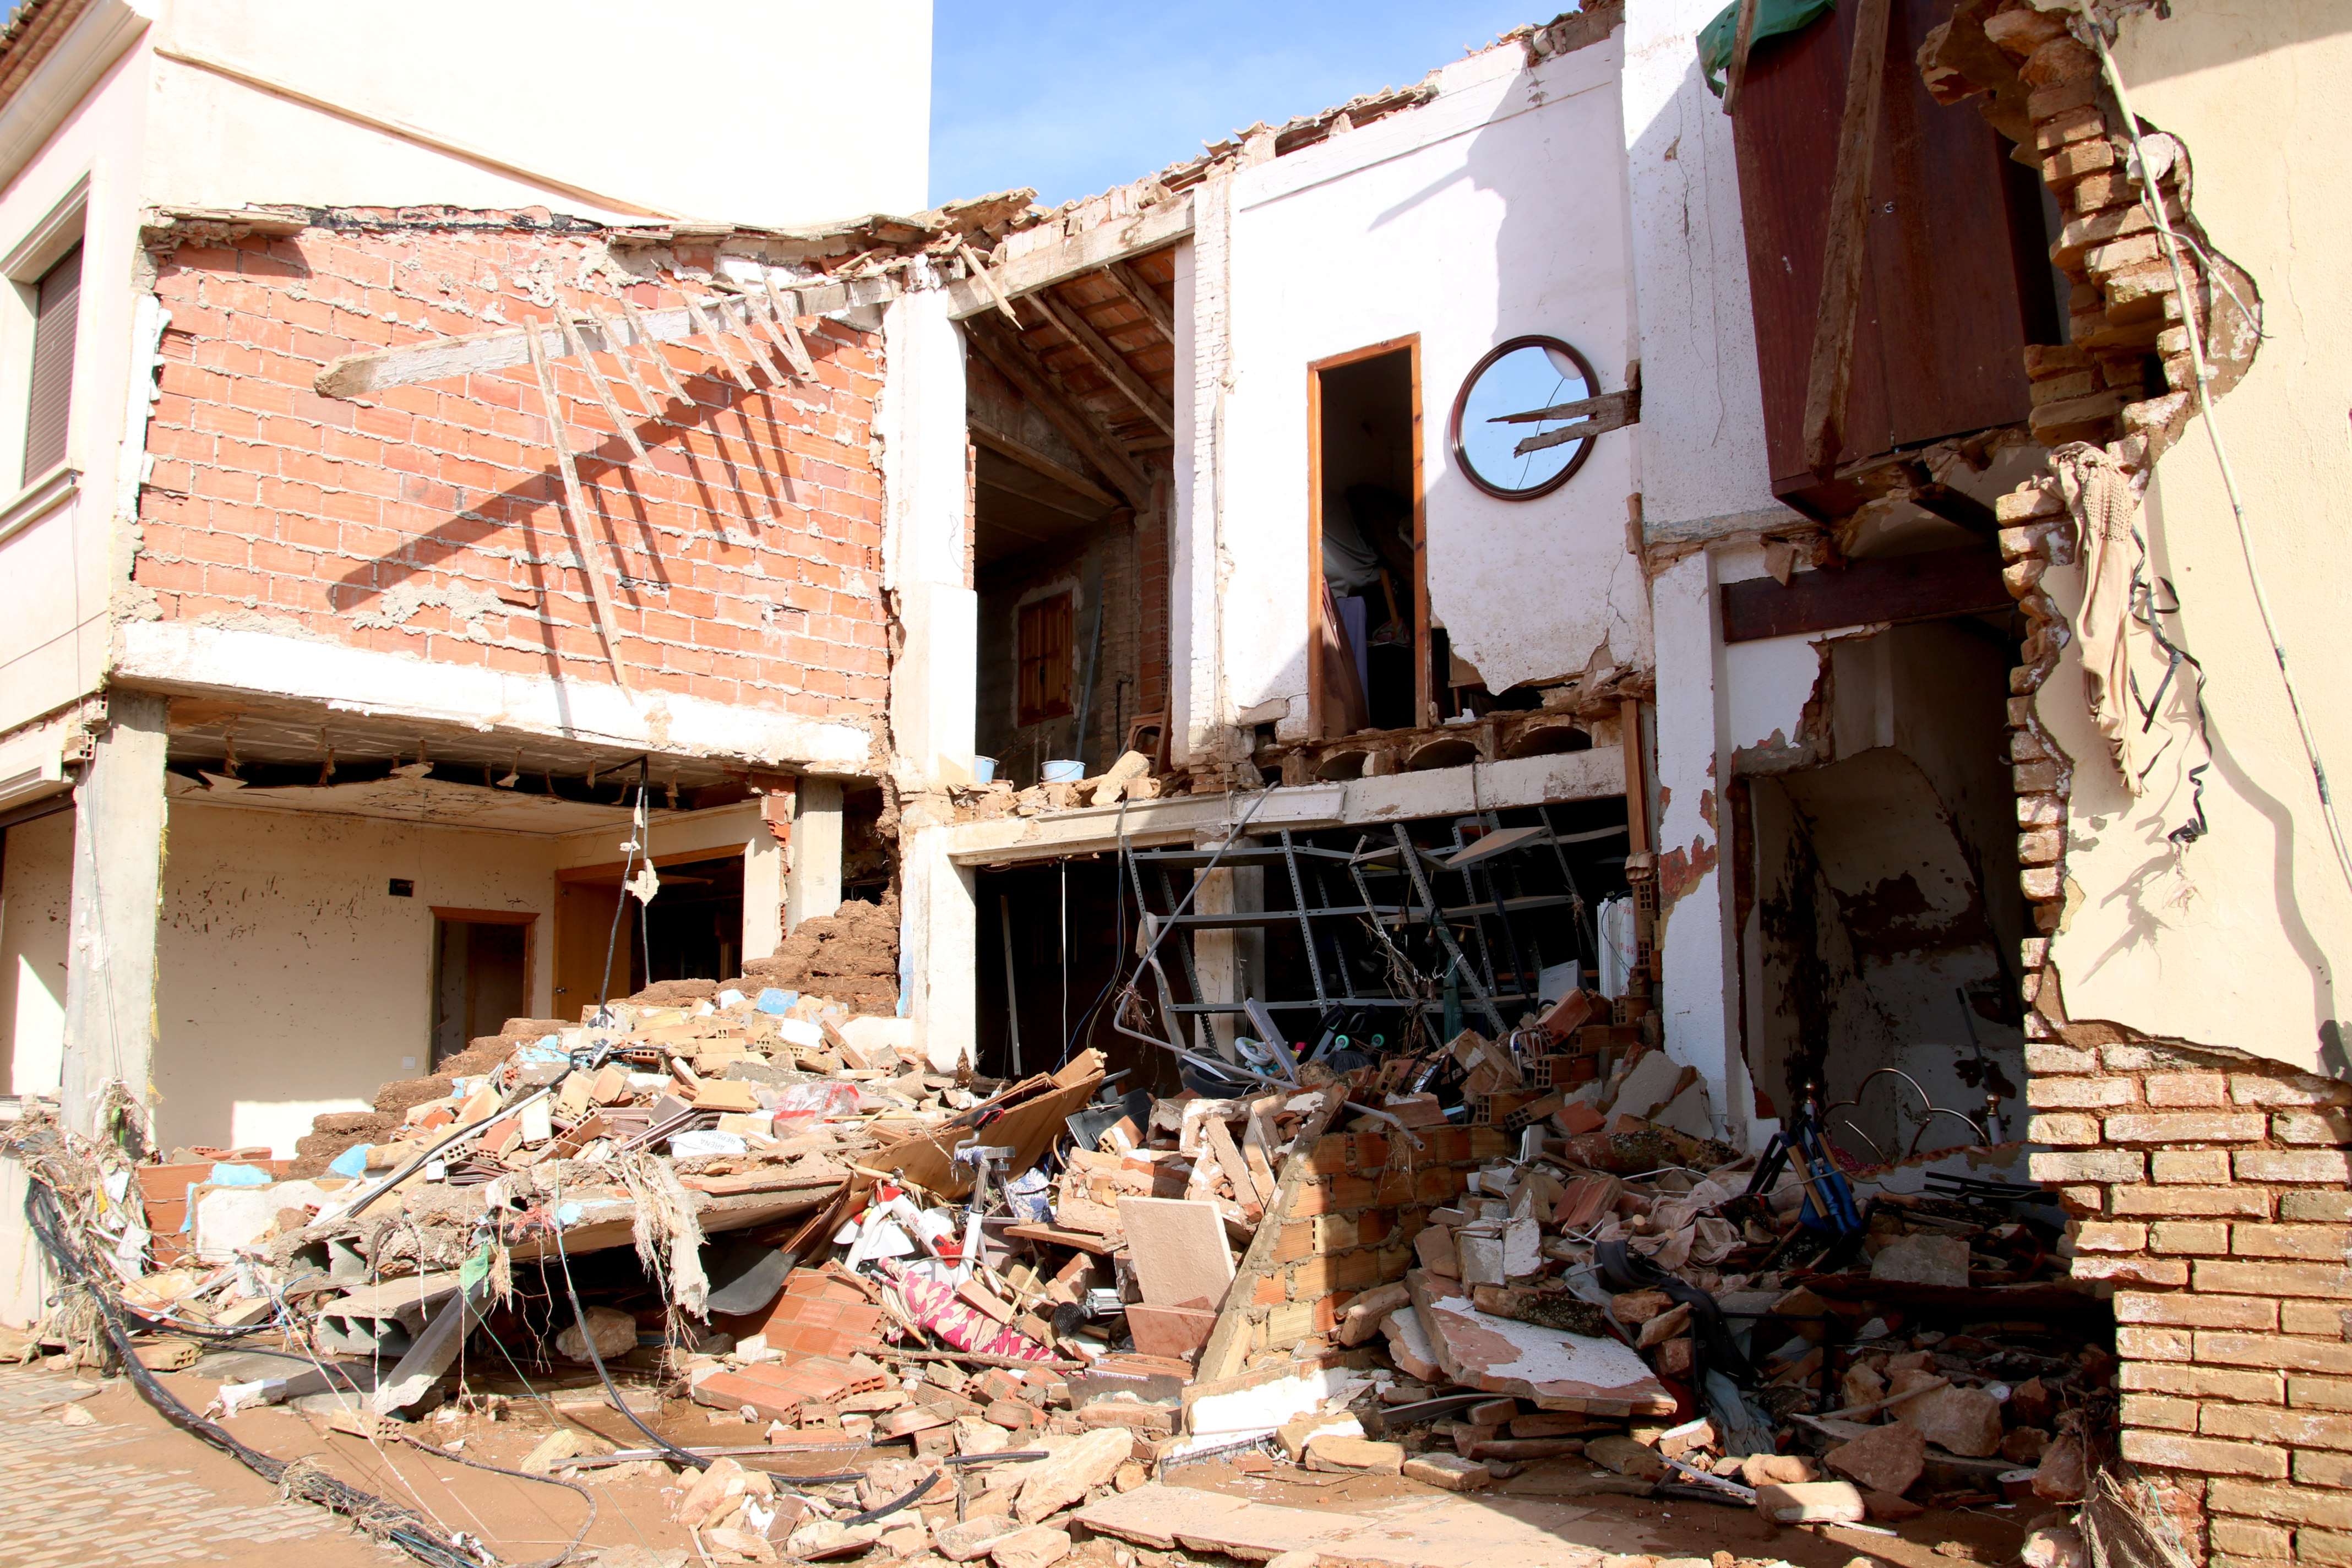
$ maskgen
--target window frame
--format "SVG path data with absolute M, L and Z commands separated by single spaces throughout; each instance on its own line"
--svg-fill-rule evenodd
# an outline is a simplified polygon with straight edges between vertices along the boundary
M 70 492 L 80 468 L 80 431 L 88 412 L 78 384 L 84 378 L 79 349 L 91 295 L 91 258 L 88 221 L 90 176 L 86 172 L 0 258 L 0 473 L 21 473 L 21 484 L 0 494 L 0 533 L 30 518 L 26 501 L 42 501 L 41 510 Z M 77 246 L 83 247 L 81 282 L 75 322 L 76 366 L 68 389 L 67 427 L 62 457 L 37 473 L 24 473 L 31 406 L 31 382 L 40 280 Z

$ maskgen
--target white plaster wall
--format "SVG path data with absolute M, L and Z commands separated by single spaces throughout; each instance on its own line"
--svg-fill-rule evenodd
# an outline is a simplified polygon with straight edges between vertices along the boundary
M 927 206 L 930 0 L 883 0 L 850 7 L 802 0 L 704 0 L 652 9 L 621 0 L 415 0 L 392 7 L 348 0 L 185 0 L 170 7 L 160 44 L 226 61 L 289 88 L 425 132 L 645 211 L 770 225 L 805 224 L 877 211 L 912 213 Z M 593 205 L 177 61 L 155 61 L 155 122 L 174 128 L 147 145 L 149 198 L 205 205 L 265 201 L 323 205 L 448 204 L 483 208 L 535 204 L 597 216 Z
M 1696 35 L 1721 9 L 1717 0 L 1643 0 L 1627 8 L 1621 98 L 1643 402 L 1642 423 L 1633 430 L 1646 529 L 1668 536 L 1732 531 L 1792 517 L 1770 495 L 1742 219 L 1730 121 L 1702 79 Z
M 127 377 L 152 340 L 142 341 L 131 287 L 137 234 L 141 150 L 146 127 L 145 78 L 136 49 L 117 58 L 81 103 L 0 189 L 0 255 L 12 251 L 87 187 L 79 338 L 66 463 L 81 475 L 73 497 L 0 540 L 0 731 L 16 726 L 94 689 L 104 666 L 109 595 L 128 569 L 110 524 L 123 490 L 117 471 L 126 418 Z M 18 492 L 25 410 L 21 381 L 30 372 L 30 312 L 10 298 L 0 300 L 0 506 Z
M 74 815 L 66 810 L 8 828 L 0 853 L 0 1024 L 8 1033 L 1 1047 L 10 1063 L 10 1093 L 56 1095 L 61 1083 Z
M 320 1110 L 365 1109 L 382 1082 L 423 1075 L 431 1040 L 434 906 L 539 911 L 531 934 L 533 1012 L 545 1016 L 551 981 L 551 902 L 558 841 L 350 817 L 174 800 L 171 806 L 159 946 L 155 1079 L 158 1136 L 163 1145 L 266 1143 L 285 1157 Z M 391 878 L 413 879 L 414 897 L 389 896 Z
M 1575 479 L 1540 501 L 1499 502 L 1476 492 L 1452 465 L 1444 436 L 1454 396 L 1474 362 L 1505 337 L 1540 331 L 1567 339 L 1594 362 L 1605 390 L 1622 388 L 1632 331 L 1616 74 L 1620 51 L 1613 38 L 1528 68 L 1517 46 L 1499 47 L 1445 68 L 1435 101 L 1236 175 L 1230 265 L 1233 362 L 1220 420 L 1223 466 L 1214 612 L 1223 624 L 1223 714 L 1305 692 L 1308 486 L 1307 364 L 1347 351 L 1417 332 L 1421 340 L 1423 464 L 1432 613 L 1492 689 L 1579 669 L 1604 640 L 1619 660 L 1646 662 L 1649 637 L 1645 584 L 1626 547 L 1626 497 L 1634 489 L 1629 440 L 1604 436 Z M 1208 616 L 1196 565 L 1192 615 L 1195 638 Z M 1304 733 L 1305 704 L 1295 701 L 1286 734 Z
M 2341 1073 L 2352 1071 L 2340 1025 L 2352 1008 L 2338 965 L 2352 963 L 2352 893 L 2331 849 L 2315 788 L 2260 619 L 2207 430 L 2195 420 L 2158 466 L 2146 518 L 2154 567 L 2179 588 L 2185 647 L 2204 664 L 2215 759 L 2203 790 L 2210 835 L 2180 852 L 2164 841 L 2161 826 L 2180 816 L 2177 801 L 2126 796 L 2084 712 L 2079 660 L 2072 651 L 2041 694 L 2038 710 L 2074 761 L 2064 922 L 2052 947 L 2069 1015 Z M 2176 0 L 2169 20 L 2137 12 L 2127 17 L 2116 57 L 2139 116 L 2186 142 L 2195 174 L 2193 205 L 2213 245 L 2252 273 L 2262 296 L 2268 336 L 2247 375 L 2216 408 L 2298 692 L 2340 802 L 2352 776 L 2352 683 L 2344 679 L 2341 627 L 2347 588 L 2344 541 L 2352 531 L 2352 445 L 2347 444 L 2341 346 L 2352 338 L 2352 235 L 2339 194 L 2352 184 L 2352 147 L 2332 112 L 2352 60 L 2342 5 L 2306 0 Z M 2081 601 L 2079 572 L 2062 568 L 2042 584 L 2071 612 Z

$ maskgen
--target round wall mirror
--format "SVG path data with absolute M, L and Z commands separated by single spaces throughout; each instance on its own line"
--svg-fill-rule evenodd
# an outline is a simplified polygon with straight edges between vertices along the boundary
M 1510 500 L 1532 500 L 1552 492 L 1575 473 L 1591 451 L 1592 437 L 1581 437 L 1517 457 L 1513 451 L 1522 440 L 1579 422 L 1578 418 L 1503 423 L 1501 419 L 1594 396 L 1600 391 L 1598 375 L 1580 353 L 1560 339 L 1528 334 L 1508 340 L 1485 354 L 1465 378 L 1453 407 L 1449 441 L 1456 465 L 1472 483 L 1489 496 Z

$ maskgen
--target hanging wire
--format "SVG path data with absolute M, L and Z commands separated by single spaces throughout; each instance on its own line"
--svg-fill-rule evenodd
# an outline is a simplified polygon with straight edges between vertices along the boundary
M 2109 47 L 2104 22 L 2086 15 L 2077 33 L 2087 33 L 2116 99 L 2133 152 L 2147 205 L 2161 240 L 2182 308 L 2182 323 L 2191 362 L 2196 400 L 2229 500 L 2251 587 L 2281 676 L 2288 703 L 2314 779 L 2321 811 L 2339 870 L 2348 889 L 2352 889 L 2352 850 L 2338 817 L 2316 742 L 2305 711 L 2259 566 L 2243 500 L 2215 412 L 2202 334 L 2182 257 L 2183 247 L 2168 216 L 2164 194 L 2152 171 L 2137 116 Z

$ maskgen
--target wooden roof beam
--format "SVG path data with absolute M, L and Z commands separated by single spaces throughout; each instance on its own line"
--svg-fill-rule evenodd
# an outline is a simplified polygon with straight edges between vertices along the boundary
M 1176 342 L 1176 331 L 1171 310 L 1152 288 L 1130 264 L 1121 261 L 1108 264 L 1102 270 L 1102 275 L 1122 299 L 1139 310 L 1172 349 Z
M 355 398 L 389 386 L 431 382 L 466 374 L 493 373 L 528 364 L 531 358 L 525 340 L 536 331 L 542 353 L 558 360 L 572 352 L 560 325 L 551 320 L 528 327 L 505 329 L 345 357 L 331 363 L 314 378 L 314 390 L 325 397 Z M 579 329 L 589 352 L 618 354 L 634 344 L 685 341 L 703 332 L 684 305 L 676 308 L 630 312 L 631 324 L 625 328 L 595 317 Z M 897 286 L 886 278 L 861 278 L 838 283 L 778 288 L 785 307 L 803 317 L 834 315 L 866 305 L 884 304 L 898 295 Z M 753 321 L 768 320 L 777 307 L 761 296 L 715 293 L 697 300 L 716 317 L 719 330 L 749 331 Z
M 1074 493 L 1107 508 L 1128 504 L 1081 472 L 1014 438 L 973 419 L 968 426 L 973 443 L 1029 469 Z
M 1011 383 L 1043 416 L 1139 510 L 1149 508 L 1153 485 L 1145 471 L 1095 420 L 1051 383 L 1050 374 L 1004 327 L 990 320 L 966 321 L 964 329 L 973 348 Z

